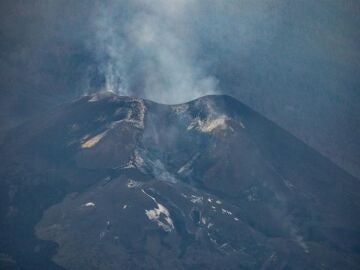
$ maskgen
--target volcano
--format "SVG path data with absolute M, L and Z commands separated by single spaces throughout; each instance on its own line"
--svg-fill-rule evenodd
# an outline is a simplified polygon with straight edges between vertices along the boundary
M 1 145 L 0 186 L 1 205 L 0 269 L 226 269 L 360 269 L 360 183 L 329 160 L 272 122 L 230 96 L 206 96 L 181 105 L 164 105 L 137 98 L 123 97 L 108 92 L 86 96 L 56 109 L 52 114 L 35 118 L 10 133 Z

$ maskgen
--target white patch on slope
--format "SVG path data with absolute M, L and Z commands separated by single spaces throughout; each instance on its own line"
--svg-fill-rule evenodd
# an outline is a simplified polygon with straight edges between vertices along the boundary
M 158 207 L 151 210 L 145 210 L 145 213 L 149 219 L 149 220 L 154 221 L 158 224 L 157 225 L 167 232 L 171 232 L 174 228 L 173 222 L 170 216 L 170 214 L 167 208 L 163 205 L 157 202 L 157 200 L 142 189 L 142 192 L 154 201 L 154 202 L 157 206 Z M 159 219 L 163 217 L 163 221 Z
M 132 179 L 128 179 L 127 186 L 129 188 L 134 188 L 141 187 L 142 185 L 142 183 Z
M 95 207 L 96 205 L 96 204 L 92 202 L 87 202 L 89 203 L 86 203 L 82 206 L 89 207 Z
M 189 172 L 191 168 L 191 167 L 196 159 L 198 158 L 200 154 L 198 153 L 192 158 L 191 159 L 191 160 L 186 163 L 179 169 L 177 173 L 179 174 L 183 174 Z
M 94 95 L 87 101 L 90 102 L 95 102 L 99 100 L 99 99 L 98 95 Z
M 107 131 L 105 131 L 87 140 L 83 143 L 81 144 L 81 148 L 90 148 L 94 146 L 106 135 Z
M 187 130 L 197 129 L 198 130 L 205 133 L 209 133 L 217 129 L 234 131 L 234 130 L 227 122 L 231 120 L 229 117 L 221 112 L 217 111 L 216 107 L 215 107 L 210 103 L 206 103 L 205 106 L 205 112 L 207 115 L 206 119 L 198 117 L 193 118 L 189 125 L 188 124 Z M 245 125 L 243 123 L 239 118 L 237 122 L 236 120 L 235 122 L 240 125 L 241 128 L 246 129 Z M 177 107 L 176 111 L 181 111 L 181 109 Z
M 205 225 L 206 225 L 207 220 L 206 217 L 201 217 L 201 223 Z
M 199 204 L 203 202 L 203 197 L 201 196 L 191 195 L 190 201 L 193 203 L 199 203 Z
M 200 131 L 202 132 L 209 133 L 216 129 L 226 130 L 227 126 L 226 122 L 230 119 L 227 116 L 223 115 L 222 116 L 212 117 L 211 116 L 204 120 L 201 120 L 201 119 L 197 117 L 192 121 L 191 122 L 187 128 L 187 130 L 191 130 L 195 128 Z
M 221 210 L 223 214 L 233 215 L 231 214 L 233 213 L 228 210 L 223 208 L 222 208 Z
M 120 168 L 124 169 L 127 169 L 136 168 L 132 160 L 129 160 L 127 164 L 124 166 Z
M 229 119 L 225 116 L 220 116 L 220 117 L 213 119 L 208 119 L 205 121 L 204 122 L 200 121 L 200 125 L 199 125 L 198 129 L 203 132 L 211 132 L 216 129 L 226 130 L 225 129 L 227 128 L 226 121 Z

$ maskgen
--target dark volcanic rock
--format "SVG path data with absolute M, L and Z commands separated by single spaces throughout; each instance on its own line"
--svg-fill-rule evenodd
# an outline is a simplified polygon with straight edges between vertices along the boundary
M 359 269 L 360 256 L 359 182 L 302 142 L 231 97 L 225 96 L 209 96 L 181 105 L 166 106 L 144 100 L 107 94 L 98 94 L 80 99 L 59 109 L 51 115 L 36 119 L 13 131 L 2 146 L 1 175 L 1 227 L 0 266 L 5 269 Z

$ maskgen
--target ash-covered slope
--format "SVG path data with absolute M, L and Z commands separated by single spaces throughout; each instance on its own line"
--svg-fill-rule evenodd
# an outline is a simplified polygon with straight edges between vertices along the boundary
M 1 176 L 1 227 L 0 266 L 6 269 L 357 269 L 360 261 L 359 206 L 360 183 L 300 141 L 231 97 L 225 96 L 207 96 L 185 104 L 168 106 L 134 98 L 122 97 L 110 94 L 85 97 L 59 109 L 54 114 L 33 121 L 11 133 L 2 147 Z

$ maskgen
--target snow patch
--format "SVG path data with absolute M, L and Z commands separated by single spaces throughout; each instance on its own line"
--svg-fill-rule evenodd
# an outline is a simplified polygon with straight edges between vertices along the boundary
M 82 206 L 89 207 L 94 207 L 97 205 L 93 202 L 88 202 L 86 203 Z
M 157 200 L 142 189 L 142 192 L 146 195 L 153 200 L 157 207 L 151 210 L 145 210 L 145 213 L 149 220 L 156 222 L 158 226 L 162 228 L 165 232 L 170 232 L 174 230 L 174 225 L 169 212 L 167 208 L 163 205 L 157 202 Z

